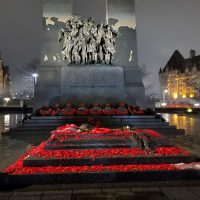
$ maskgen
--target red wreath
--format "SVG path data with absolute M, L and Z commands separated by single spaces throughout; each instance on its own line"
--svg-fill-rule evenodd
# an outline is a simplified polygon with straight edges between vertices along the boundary
M 53 108 L 47 107 L 43 107 L 41 108 L 40 108 L 38 112 L 40 116 L 47 116 L 51 115 L 52 109 Z
M 89 114 L 93 116 L 97 116 L 102 115 L 102 110 L 98 104 L 99 103 L 95 103 L 93 104 L 91 109 L 89 109 Z
M 52 109 L 52 110 L 50 114 L 51 116 L 55 116 L 59 114 L 60 110 L 60 108 L 56 108 Z
M 125 108 L 125 103 L 124 102 L 120 102 L 117 108 L 116 110 L 115 108 L 115 114 L 118 115 L 128 115 L 128 109 Z
M 70 102 L 68 102 L 67 104 L 66 102 L 66 107 L 61 110 L 61 113 L 65 116 L 73 116 L 75 114 L 76 110 L 75 110 Z
M 106 103 L 103 109 L 102 108 L 102 113 L 105 115 L 114 115 L 115 113 L 115 109 L 111 107 L 111 104 L 110 103 Z
M 129 113 L 133 115 L 144 115 L 145 114 L 144 110 L 143 110 L 136 106 L 130 105 L 129 104 L 128 109 Z
M 64 116 L 73 116 L 75 114 L 76 110 L 73 108 L 69 110 L 65 108 L 64 107 L 61 111 Z
M 85 105 L 86 104 L 81 103 L 77 109 L 76 110 L 76 114 L 79 115 L 84 116 L 88 115 L 89 111 Z

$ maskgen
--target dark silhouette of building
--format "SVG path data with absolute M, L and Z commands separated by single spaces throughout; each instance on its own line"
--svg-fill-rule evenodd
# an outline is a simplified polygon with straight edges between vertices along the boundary
M 3 59 L 1 57 L 1 53 L 0 55 L 0 97 L 4 98 L 5 97 L 11 97 L 12 93 L 12 84 L 10 72 L 9 66 L 4 66 L 3 63 Z

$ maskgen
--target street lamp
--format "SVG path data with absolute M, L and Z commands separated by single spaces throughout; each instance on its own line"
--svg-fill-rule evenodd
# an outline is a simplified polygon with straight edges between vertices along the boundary
M 167 104 L 168 103 L 164 102 L 162 103 L 161 104 L 162 108 L 163 107 L 167 106 Z
M 37 80 L 37 79 L 39 75 L 36 73 L 32 74 L 32 75 L 34 79 L 34 85 L 33 96 L 34 98 L 35 91 L 35 87 Z
M 7 105 L 10 100 L 9 96 L 8 98 L 7 96 L 5 99 L 4 97 L 5 104 L 3 105 L 7 106 Z
M 37 79 L 39 75 L 36 73 L 32 74 L 32 75 L 34 79 L 34 87 L 37 81 Z

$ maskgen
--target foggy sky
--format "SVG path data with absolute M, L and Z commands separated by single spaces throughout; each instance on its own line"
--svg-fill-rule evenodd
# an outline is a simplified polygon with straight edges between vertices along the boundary
M 158 72 L 159 68 L 164 66 L 174 51 L 178 48 L 185 58 L 189 55 L 189 49 L 196 49 L 200 55 L 200 10 L 200 0 L 194 0 L 136 0 L 135 10 L 136 15 L 138 46 L 138 56 L 139 64 L 145 65 L 150 73 L 150 75 L 145 80 L 145 84 L 152 84 L 155 86 L 152 91 L 158 92 Z M 26 65 L 30 60 L 40 56 L 40 52 L 42 39 L 42 0 L 0 0 L 0 48 L 6 65 L 9 65 L 11 69 L 14 89 L 22 85 L 22 76 L 16 72 L 16 69 Z M 89 6 L 88 9 L 92 9 Z M 84 0 L 82 1 L 84 5 Z

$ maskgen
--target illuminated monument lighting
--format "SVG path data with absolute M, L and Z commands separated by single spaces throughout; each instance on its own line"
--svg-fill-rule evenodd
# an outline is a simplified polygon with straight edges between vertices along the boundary
M 35 89 L 35 94 L 34 105 L 35 109 L 44 105 L 60 103 L 61 105 L 66 103 L 67 100 L 75 103 L 84 102 L 89 104 L 93 102 L 105 103 L 106 101 L 113 102 L 125 101 L 129 103 L 141 105 L 144 103 L 144 87 L 142 81 L 142 75 L 137 63 L 137 53 L 136 26 L 134 10 L 134 0 L 71 0 L 43 0 L 43 13 L 44 37 L 41 55 L 41 65 L 38 72 L 38 80 Z M 80 16 L 80 21 L 76 20 L 71 24 L 73 15 Z M 90 22 L 86 21 L 91 17 L 93 18 Z M 58 38 L 60 33 L 60 44 Z M 70 23 L 67 26 L 66 22 Z M 88 30 L 83 30 L 84 27 Z M 90 4 L 90 10 L 88 7 Z M 83 51 L 85 48 L 85 54 Z

